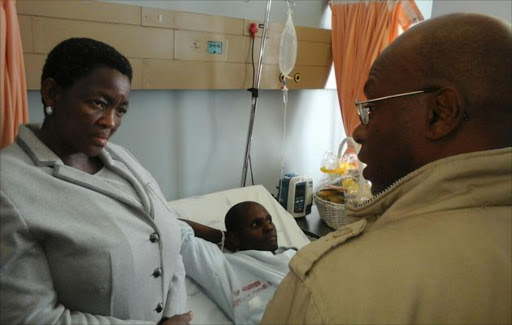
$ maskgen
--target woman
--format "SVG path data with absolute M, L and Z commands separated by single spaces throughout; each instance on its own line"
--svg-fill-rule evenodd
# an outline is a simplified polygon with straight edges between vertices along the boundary
M 190 321 L 191 313 L 185 313 L 186 299 L 183 262 L 180 253 L 180 231 L 176 218 L 168 209 L 164 198 L 156 182 L 125 148 L 107 142 L 117 129 L 128 110 L 132 69 L 127 59 L 108 44 L 85 38 L 71 38 L 57 45 L 49 54 L 44 66 L 41 81 L 41 92 L 45 117 L 43 125 L 21 125 L 16 142 L 1 152 L 0 159 L 1 258 L 0 263 L 0 324 L 29 323 L 47 324 L 60 323 L 167 324 Z

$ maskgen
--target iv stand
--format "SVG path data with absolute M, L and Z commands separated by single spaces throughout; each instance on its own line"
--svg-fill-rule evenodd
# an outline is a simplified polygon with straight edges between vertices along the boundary
M 272 0 L 267 0 L 266 13 L 264 23 L 263 32 L 260 51 L 258 64 L 258 68 L 256 76 L 256 88 L 249 89 L 252 94 L 251 108 L 251 112 L 245 152 L 244 160 L 241 183 L 241 187 L 244 187 L 246 185 L 247 171 L 248 165 L 250 161 L 250 152 L 252 137 L 254 121 L 255 117 L 255 113 L 257 105 L 258 93 L 260 85 L 263 62 L 263 58 L 266 40 L 266 34 L 268 27 L 268 23 L 271 5 Z

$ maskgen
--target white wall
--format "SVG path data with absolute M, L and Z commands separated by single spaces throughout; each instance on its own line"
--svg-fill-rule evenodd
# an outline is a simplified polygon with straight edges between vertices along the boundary
M 431 17 L 432 9 L 432 1 L 434 0 L 416 0 L 415 2 L 423 16 L 425 20 L 430 18 Z
M 122 126 L 113 137 L 112 141 L 127 147 L 156 178 L 167 199 L 175 199 L 213 192 L 240 186 L 243 161 L 251 107 L 251 94 L 245 90 L 191 90 L 187 91 L 169 90 L 132 90 L 129 114 L 124 117 Z M 318 168 L 325 150 L 335 150 L 345 136 L 341 120 L 336 90 L 290 90 L 287 119 L 287 137 L 283 148 L 283 107 L 281 91 L 275 90 L 261 91 L 257 107 L 251 151 L 255 184 L 262 184 L 274 195 L 279 180 L 281 160 L 284 152 L 285 162 L 285 172 L 293 172 L 312 176 L 316 184 L 322 175 Z M 267 1 L 209 1 L 123 1 L 128 4 L 159 7 L 168 9 L 263 20 Z M 327 1 L 296 1 L 294 13 L 296 25 L 325 28 L 330 27 L 330 11 L 327 7 Z M 29 91 L 29 114 L 31 122 L 41 122 L 43 117 L 39 91 Z M 286 2 L 273 0 L 270 21 L 285 21 Z M 251 185 L 250 173 L 246 184 Z
M 122 126 L 113 137 L 112 141 L 127 147 L 154 176 L 168 199 L 174 199 L 202 194 L 240 186 L 242 169 L 250 112 L 250 92 L 237 90 L 193 91 L 154 90 L 150 91 L 132 91 L 130 111 L 124 118 Z M 261 91 L 256 114 L 252 144 L 252 161 L 256 184 L 262 184 L 272 193 L 276 193 L 275 187 L 278 183 L 282 155 L 284 151 L 286 170 L 313 176 L 316 181 L 320 176 L 319 168 L 325 150 L 335 149 L 344 136 L 335 90 L 306 90 L 289 92 L 286 147 L 283 152 L 283 105 L 280 91 Z M 38 92 L 33 91 L 29 93 L 30 122 L 39 122 L 43 120 L 42 106 Z M 248 176 L 247 184 L 251 183 Z
M 441 15 L 458 12 L 478 13 L 492 15 L 507 20 L 508 22 L 512 22 L 512 0 L 488 0 L 484 1 L 470 0 L 463 1 L 459 0 L 434 0 L 432 10 L 432 17 L 436 17 Z

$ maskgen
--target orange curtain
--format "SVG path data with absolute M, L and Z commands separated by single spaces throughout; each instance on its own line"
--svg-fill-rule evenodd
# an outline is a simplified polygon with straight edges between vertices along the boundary
M 417 20 L 418 16 L 408 20 L 408 15 L 403 9 L 402 2 L 380 1 L 364 1 L 353 3 L 331 3 L 332 17 L 332 48 L 335 73 L 342 118 L 347 136 L 351 136 L 359 121 L 354 102 L 365 98 L 363 90 L 372 63 L 385 47 L 399 35 L 401 28 L 405 29 L 409 27 L 412 20 Z M 407 0 L 407 8 L 414 7 L 419 14 L 413 0 Z
M 0 65 L 0 118 L 1 128 L 0 149 L 14 142 L 18 129 L 19 124 L 28 122 L 28 114 L 27 95 L 24 64 L 23 53 L 15 0 L 1 0 L 0 35 L 1 42 Z

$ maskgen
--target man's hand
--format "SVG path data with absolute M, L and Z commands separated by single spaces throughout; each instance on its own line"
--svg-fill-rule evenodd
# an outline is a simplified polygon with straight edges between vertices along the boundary
M 192 311 L 190 311 L 184 314 L 179 314 L 175 315 L 170 318 L 163 319 L 159 324 L 160 325 L 189 325 L 193 317 L 193 315 Z
M 187 223 L 193 230 L 195 236 L 216 244 L 220 243 L 222 238 L 222 231 L 218 229 L 210 227 L 206 225 L 189 220 L 183 219 L 178 219 L 180 220 Z

